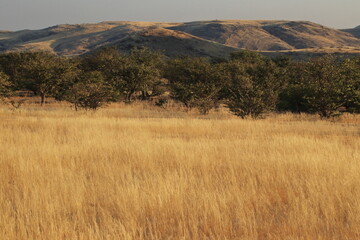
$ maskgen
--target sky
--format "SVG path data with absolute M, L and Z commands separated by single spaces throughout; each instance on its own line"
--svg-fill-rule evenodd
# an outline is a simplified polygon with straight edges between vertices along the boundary
M 220 0 L 133 0 L 129 1 L 121 0 L 0 0 L 0 30 L 40 29 L 59 24 L 70 24 L 93 23 L 104 21 L 149 21 L 172 22 L 186 22 L 190 21 L 224 19 L 261 20 L 305 20 L 310 21 L 334 28 L 352 28 L 360 25 L 360 0 Z

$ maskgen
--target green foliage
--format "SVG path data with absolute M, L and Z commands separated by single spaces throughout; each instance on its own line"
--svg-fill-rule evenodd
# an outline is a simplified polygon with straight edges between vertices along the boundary
M 359 80 L 360 78 L 359 63 L 357 59 L 351 59 L 341 60 L 329 55 L 312 59 L 308 62 L 302 62 L 294 64 L 288 67 L 287 84 L 280 94 L 280 100 L 278 105 L 278 109 L 283 110 L 290 110 L 296 112 L 310 112 L 317 113 L 323 118 L 327 118 L 341 114 L 339 109 L 342 108 L 350 112 L 355 112 L 359 111 L 360 101 L 360 87 Z
M 24 84 L 22 76 L 23 72 L 21 65 L 22 66 L 29 61 L 32 53 L 30 52 L 8 52 L 10 53 L 5 53 L 0 55 L 0 67 L 4 73 L 8 76 L 13 88 L 17 90 L 26 89 L 26 87 Z
M 308 62 L 304 73 L 304 78 L 308 94 L 306 97 L 307 102 L 311 110 L 319 114 L 323 118 L 328 118 L 339 114 L 338 109 L 346 104 L 346 97 L 348 88 L 350 83 L 345 74 L 344 76 L 341 69 L 342 65 L 338 63 L 334 57 L 330 56 L 323 56 L 325 57 L 313 58 Z
M 60 57 L 48 52 L 29 52 L 27 56 L 27 61 L 21 63 L 20 67 L 21 73 L 21 85 L 26 87 L 26 89 L 30 90 L 41 97 L 41 104 L 43 105 L 45 102 L 45 97 L 51 95 L 56 95 L 59 86 L 63 84 L 76 76 L 76 67 L 64 58 Z
M 314 58 L 307 62 L 294 62 L 287 57 L 276 57 L 271 60 L 255 52 L 243 50 L 231 54 L 230 60 L 195 58 L 187 57 L 170 60 L 165 64 L 163 55 L 145 48 L 133 49 L 128 55 L 122 54 L 114 47 L 106 47 L 93 54 L 69 59 L 57 56 L 48 52 L 13 52 L 0 55 L 0 97 L 8 96 L 11 91 L 22 90 L 29 90 L 41 96 L 41 103 L 45 103 L 45 97 L 51 96 L 58 100 L 66 100 L 74 104 L 75 108 L 96 109 L 115 99 L 122 99 L 129 104 L 137 98 L 145 100 L 158 95 L 156 105 L 165 106 L 168 96 L 164 96 L 169 91 L 172 98 L 184 104 L 188 109 L 197 108 L 201 114 L 206 114 L 213 108 L 217 107 L 224 102 L 234 114 L 243 118 L 250 116 L 255 118 L 275 109 L 283 111 L 318 113 L 321 117 L 326 118 L 340 114 L 339 110 L 354 113 L 360 113 L 360 58 L 345 59 L 339 59 L 329 56 Z
M 266 58 L 262 55 L 254 51 L 244 50 L 241 50 L 231 53 L 230 58 L 231 61 L 236 61 L 248 64 L 255 64 L 262 63 L 265 59 Z
M 277 109 L 281 111 L 289 111 L 297 113 L 306 112 L 310 112 L 310 107 L 308 103 L 307 99 L 309 92 L 308 86 L 305 81 L 306 77 L 304 74 L 306 67 L 306 63 L 302 62 L 299 62 L 290 64 L 286 68 L 286 72 L 281 75 L 285 80 L 282 89 L 279 94 L 279 99 L 277 105 Z
M 85 70 L 94 70 L 102 72 L 107 82 L 111 83 L 114 88 L 119 94 L 123 94 L 125 97 L 125 101 L 129 103 L 134 100 L 134 95 L 138 92 L 142 92 L 142 99 L 147 99 L 151 96 L 160 94 L 163 85 L 161 80 L 163 60 L 163 55 L 157 52 L 152 51 L 146 48 L 137 48 L 133 49 L 128 56 L 119 53 L 117 49 L 113 47 L 103 49 L 94 54 L 85 58 L 82 65 Z
M 8 81 L 9 77 L 4 73 L 0 71 L 0 99 L 4 97 L 10 96 L 9 95 L 11 91 L 11 83 Z
M 108 80 L 112 78 L 114 74 L 116 74 L 118 68 L 123 56 L 117 49 L 116 47 L 104 47 L 106 48 L 102 48 L 94 53 L 80 58 L 80 63 L 79 65 L 80 69 L 84 71 L 84 72 L 89 71 L 97 71 L 101 72 L 104 76 L 106 80 Z
M 295 113 L 308 112 L 310 111 L 309 108 L 307 101 L 307 89 L 300 82 L 299 84 L 293 83 L 294 84 L 289 84 L 283 89 L 279 95 L 279 100 L 277 106 L 278 110 L 283 111 L 290 111 Z
M 360 57 L 357 58 L 347 59 L 340 64 L 340 71 L 342 75 L 345 79 L 344 80 L 345 84 L 345 88 L 344 95 L 343 93 L 345 103 L 344 104 L 345 107 L 348 112 L 356 113 L 360 113 Z
M 169 62 L 166 75 L 170 82 L 170 87 L 171 95 L 174 99 L 183 103 L 188 109 L 197 108 L 202 114 L 206 114 L 213 108 L 217 106 L 220 97 L 220 93 L 224 86 L 224 80 L 222 72 L 221 64 L 210 64 L 205 58 L 195 58 L 185 57 L 187 58 L 176 59 Z
M 275 64 L 269 60 L 262 60 L 255 63 L 254 61 L 244 62 L 236 59 L 229 62 L 228 65 L 228 71 L 230 76 L 231 82 L 230 86 L 227 89 L 227 105 L 234 114 L 242 118 L 249 116 L 257 118 L 264 113 L 274 109 L 277 100 L 278 92 L 281 86 L 281 82 L 276 77 L 277 73 L 277 69 Z
M 73 104 L 76 110 L 82 108 L 88 110 L 95 110 L 105 105 L 109 102 L 114 100 L 114 95 L 111 86 L 104 81 L 104 77 L 100 72 L 97 71 L 87 72 L 80 74 L 76 82 L 66 91 L 63 98 Z
M 162 73 L 161 70 L 163 63 L 163 57 L 160 53 L 152 51 L 146 48 L 137 49 L 136 48 L 131 51 L 130 55 L 125 58 L 121 70 L 121 76 L 119 84 L 126 96 L 126 102 L 131 102 L 133 97 L 134 93 L 141 91 L 143 100 L 148 99 L 152 93 L 156 93 L 156 88 L 160 90 L 159 86 L 163 83 L 160 81 Z

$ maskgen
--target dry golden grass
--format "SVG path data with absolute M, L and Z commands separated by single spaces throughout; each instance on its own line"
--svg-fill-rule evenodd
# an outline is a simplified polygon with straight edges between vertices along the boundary
M 348 116 L 337 121 L 321 121 L 312 116 L 275 115 L 263 120 L 241 120 L 221 112 L 202 118 L 195 114 L 151 109 L 139 106 L 119 108 L 115 106 L 96 112 L 75 112 L 60 106 L 41 109 L 29 106 L 21 111 L 11 111 L 3 107 L 0 111 L 0 239 L 219 239 L 360 239 L 360 117 Z

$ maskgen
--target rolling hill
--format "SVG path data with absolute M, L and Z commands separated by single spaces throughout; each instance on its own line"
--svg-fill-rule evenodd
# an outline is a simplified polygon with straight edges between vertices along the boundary
M 150 28 L 143 31 L 132 34 L 114 43 L 118 48 L 118 49 L 126 52 L 135 47 L 145 46 L 152 49 L 163 51 L 168 57 L 185 56 L 217 57 L 221 58 L 229 56 L 231 52 L 235 51 L 238 49 L 214 42 L 208 41 L 183 32 L 162 28 Z
M 169 57 L 184 55 L 218 57 L 227 57 L 230 53 L 239 49 L 255 50 L 269 53 L 284 52 L 337 52 L 360 53 L 360 27 L 346 30 L 337 30 L 310 22 L 302 21 L 277 21 L 215 20 L 213 21 L 201 21 L 182 23 L 148 22 L 130 22 L 126 21 L 116 22 L 103 22 L 95 24 L 63 24 L 39 30 L 5 31 L 0 31 L 0 51 L 22 50 L 49 50 L 61 55 L 80 55 L 108 45 L 116 45 L 120 50 L 127 51 L 135 46 L 146 46 L 153 49 L 161 50 Z
M 360 38 L 360 25 L 352 29 L 345 29 L 341 31 L 343 31 L 351 34 L 355 37 Z

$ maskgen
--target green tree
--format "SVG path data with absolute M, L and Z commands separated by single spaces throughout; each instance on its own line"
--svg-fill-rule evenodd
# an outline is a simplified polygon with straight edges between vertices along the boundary
M 254 51 L 246 50 L 241 50 L 231 53 L 230 58 L 231 61 L 236 61 L 247 64 L 258 64 L 263 62 L 266 58 L 262 55 Z
M 224 78 L 225 80 L 224 73 L 223 64 L 211 64 L 207 59 L 201 58 L 193 58 L 187 57 L 170 61 L 167 66 L 166 75 L 170 83 L 171 97 L 176 100 L 184 104 L 188 109 L 197 108 L 201 114 L 206 114 L 213 108 L 217 106 L 220 98 L 220 94 L 225 85 Z
M 157 52 L 152 51 L 146 48 L 136 48 L 132 49 L 129 55 L 122 54 L 114 47 L 109 47 L 100 50 L 92 55 L 85 57 L 82 64 L 82 68 L 86 71 L 92 70 L 93 71 L 98 71 L 102 72 L 107 82 L 109 82 L 116 89 L 118 93 L 125 96 L 125 102 L 129 103 L 133 101 L 135 93 L 141 93 L 142 99 L 147 99 L 151 96 L 160 94 L 163 86 L 163 81 L 161 80 L 163 64 L 163 55 Z
M 242 118 L 249 116 L 257 118 L 266 112 L 274 110 L 277 101 L 278 93 L 282 84 L 277 77 L 277 67 L 271 60 L 260 57 L 255 59 L 257 60 L 246 61 L 235 59 L 228 63 L 228 71 L 230 79 L 230 84 L 226 91 L 227 105 L 234 114 Z
M 345 78 L 344 82 L 345 84 L 344 101 L 345 99 L 344 107 L 345 105 L 347 111 L 353 113 L 360 113 L 360 57 L 355 58 L 347 59 L 341 63 L 340 68 L 341 75 Z
M 161 81 L 163 60 L 163 55 L 157 52 L 152 51 L 146 48 L 136 48 L 131 50 L 130 55 L 125 58 L 121 70 L 121 76 L 117 85 L 122 89 L 125 94 L 126 98 L 126 102 L 131 102 L 133 99 L 133 95 L 137 92 L 141 92 L 142 99 L 145 100 L 149 98 L 155 91 L 161 85 Z
M 306 78 L 304 74 L 307 66 L 307 62 L 297 62 L 289 65 L 283 77 L 286 81 L 283 81 L 283 86 L 279 94 L 279 99 L 277 105 L 277 109 L 281 111 L 289 111 L 297 113 L 306 112 L 310 112 L 310 107 L 308 103 L 307 98 L 310 92 L 307 84 L 305 80 Z
M 5 97 L 9 96 L 9 95 L 11 91 L 11 83 L 8 81 L 9 77 L 4 73 L 0 71 L 0 99 L 4 98 Z
M 87 72 L 94 71 L 98 71 L 102 73 L 106 81 L 110 81 L 114 77 L 120 73 L 118 73 L 120 66 L 124 63 L 122 63 L 124 55 L 120 53 L 116 47 L 112 46 L 108 47 L 105 47 L 98 50 L 91 54 L 80 57 L 79 62 L 80 62 L 79 67 L 82 71 Z
M 10 53 L 6 53 L 0 54 L 0 69 L 9 77 L 9 81 L 10 81 L 14 89 L 18 90 L 22 90 L 26 88 L 22 77 L 23 71 L 22 66 L 30 60 L 32 53 L 33 52 L 8 52 Z
M 308 94 L 306 98 L 308 104 L 312 111 L 316 112 L 323 118 L 328 118 L 339 114 L 338 109 L 345 105 L 347 92 L 349 87 L 351 88 L 349 78 L 342 74 L 341 65 L 333 56 L 325 56 L 311 59 L 308 63 L 304 73 L 305 81 L 308 90 Z
M 57 88 L 62 82 L 66 81 L 70 78 L 74 78 L 76 71 L 76 67 L 68 60 L 48 52 L 30 52 L 26 62 L 23 62 L 20 68 L 22 71 L 21 76 L 23 83 L 25 87 L 41 97 L 41 105 L 45 104 L 45 98 L 56 94 Z
M 64 94 L 64 99 L 69 102 L 72 103 L 76 110 L 82 108 L 88 110 L 95 110 L 101 107 L 114 100 L 114 95 L 113 90 L 109 84 L 105 82 L 104 78 L 101 72 L 95 71 L 81 73 L 77 80 Z

